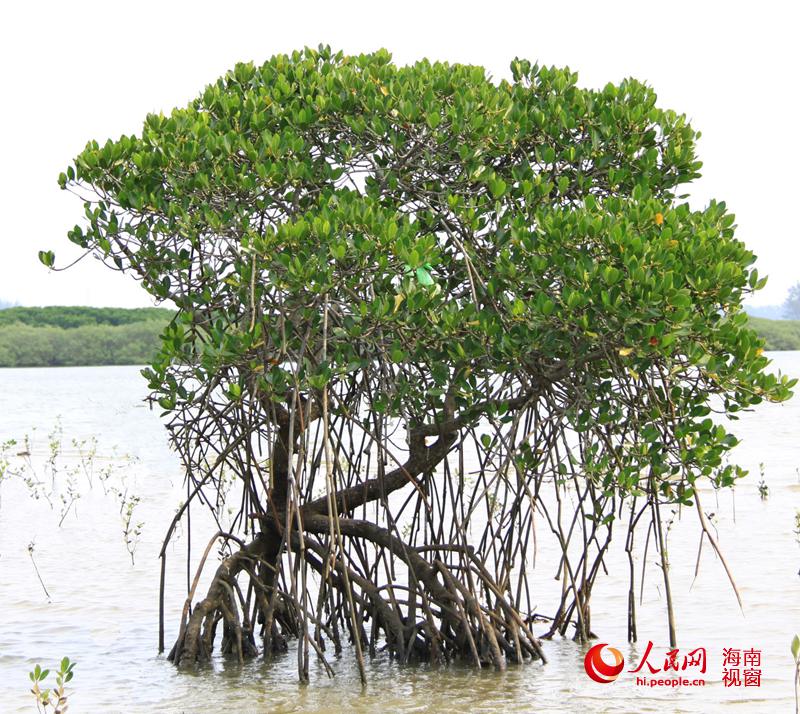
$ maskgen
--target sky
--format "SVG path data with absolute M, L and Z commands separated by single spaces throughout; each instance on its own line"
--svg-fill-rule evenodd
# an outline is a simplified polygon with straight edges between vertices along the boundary
M 688 187 L 694 207 L 702 208 L 711 198 L 725 201 L 737 216 L 738 236 L 758 255 L 759 272 L 770 276 L 767 287 L 750 301 L 755 305 L 782 303 L 790 286 L 800 281 L 800 244 L 796 214 L 800 144 L 795 135 L 800 105 L 798 90 L 800 5 L 776 0 L 756 2 L 660 2 L 608 0 L 601 2 L 408 1 L 402 2 L 215 2 L 170 0 L 126 2 L 32 2 L 6 3 L 0 21 L 0 71 L 2 78 L 0 201 L 0 299 L 25 305 L 147 306 L 152 300 L 131 277 L 112 272 L 90 257 L 63 273 L 50 273 L 37 261 L 38 250 L 53 250 L 61 266 L 79 255 L 65 233 L 82 218 L 81 201 L 57 187 L 57 177 L 91 138 L 100 142 L 139 131 L 146 114 L 185 105 L 238 61 L 263 62 L 274 54 L 323 43 L 350 54 L 386 47 L 400 65 L 424 58 L 482 65 L 497 79 L 510 76 L 508 64 L 516 56 L 577 71 L 579 85 L 598 88 L 631 76 L 646 82 L 659 94 L 659 105 L 685 114 L 702 134 L 697 151 L 704 164 L 703 178 Z

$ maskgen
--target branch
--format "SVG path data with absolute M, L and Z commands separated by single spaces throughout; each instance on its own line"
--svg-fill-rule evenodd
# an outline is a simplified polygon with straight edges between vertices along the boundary
M 401 488 L 438 464 L 447 454 L 457 438 L 455 433 L 442 434 L 436 442 L 430 446 L 424 446 L 424 436 L 412 432 L 409 457 L 406 462 L 381 478 L 369 479 L 360 484 L 340 490 L 335 494 L 337 512 L 343 513 L 351 511 L 359 506 L 385 496 Z M 329 502 L 328 495 L 309 502 L 301 509 L 304 521 L 311 514 L 329 515 Z

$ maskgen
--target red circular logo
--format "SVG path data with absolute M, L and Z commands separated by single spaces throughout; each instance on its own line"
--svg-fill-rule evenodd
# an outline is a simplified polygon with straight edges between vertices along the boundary
M 587 653 L 584 662 L 586 672 L 591 679 L 599 683 L 610 683 L 616 680 L 624 666 L 624 660 L 620 651 L 613 647 L 608 647 L 609 651 L 613 654 L 615 660 L 613 665 L 606 662 L 602 659 L 602 649 L 608 645 L 605 642 L 592 647 Z

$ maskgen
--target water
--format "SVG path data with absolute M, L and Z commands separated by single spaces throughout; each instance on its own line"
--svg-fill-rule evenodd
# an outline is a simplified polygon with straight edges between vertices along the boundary
M 197 673 L 179 673 L 156 651 L 159 565 L 157 554 L 165 530 L 183 496 L 181 471 L 156 414 L 144 406 L 145 383 L 135 367 L 0 370 L 0 442 L 34 431 L 33 455 L 42 459 L 48 453 L 47 433 L 61 417 L 66 452 L 74 452 L 70 440 L 98 436 L 97 467 L 122 465 L 128 491 L 142 496 L 134 519 L 145 522 L 133 564 L 124 544 L 118 500 L 101 489 L 97 475 L 58 528 L 59 506 L 32 500 L 21 483 L 4 482 L 0 492 L 0 712 L 31 712 L 35 707 L 27 674 L 37 662 L 50 667 L 66 654 L 77 662 L 70 700 L 71 712 L 259 712 L 420 711 L 759 712 L 792 711 L 794 700 L 790 640 L 800 627 L 800 547 L 793 532 L 795 512 L 800 508 L 800 397 L 782 405 L 763 404 L 736 423 L 733 429 L 744 441 L 736 450 L 736 461 L 752 472 L 731 494 L 702 493 L 705 510 L 716 512 L 716 530 L 745 602 L 741 613 L 721 567 L 706 542 L 701 554 L 699 576 L 694 579 L 699 533 L 695 511 L 684 512 L 669 531 L 673 591 L 681 655 L 697 646 L 708 649 L 706 686 L 674 689 L 638 687 L 628 671 L 611 685 L 590 682 L 583 670 L 583 650 L 569 639 L 545 642 L 548 665 L 511 666 L 505 673 L 464 668 L 401 667 L 380 657 L 368 663 L 368 685 L 362 692 L 354 662 L 348 653 L 333 663 L 338 675 L 331 681 L 312 658 L 310 687 L 298 685 L 293 651 L 267 665 L 259 660 L 240 665 L 220 659 Z M 623 653 L 627 663 L 637 664 L 649 639 L 655 644 L 651 662 L 661 665 L 668 643 L 662 580 L 651 548 L 642 605 L 638 606 L 639 643 L 626 644 L 627 562 L 619 534 L 608 559 L 609 575 L 600 577 L 593 594 L 592 629 Z M 722 647 L 762 650 L 761 687 L 725 687 L 722 683 Z M 176 633 L 185 591 L 184 531 L 168 558 L 166 617 L 168 647 Z M 560 585 L 553 578 L 556 553 L 547 538 L 540 538 L 536 581 L 541 596 L 538 611 L 546 611 Z M 773 368 L 800 376 L 800 352 L 773 353 Z M 215 529 L 193 512 L 195 559 Z M 763 501 L 758 494 L 759 463 L 763 463 L 769 497 Z M 27 550 L 32 541 L 35 564 L 52 599 L 48 602 Z M 643 554 L 637 553 L 637 578 Z

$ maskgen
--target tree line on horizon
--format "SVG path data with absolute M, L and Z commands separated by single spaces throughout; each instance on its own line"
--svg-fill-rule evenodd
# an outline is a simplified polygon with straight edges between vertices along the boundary
M 148 364 L 159 350 L 159 336 L 174 314 L 171 310 L 160 308 L 142 308 L 134 309 L 112 308 L 66 307 L 57 306 L 38 308 L 13 307 L 0 311 L 0 367 L 81 366 L 102 365 Z
M 771 351 L 800 350 L 800 320 L 794 319 L 775 320 L 750 316 L 748 318 L 750 326 L 759 336 L 765 340 L 765 350 Z
M 16 323 L 20 323 L 36 327 L 50 326 L 68 329 L 89 325 L 105 325 L 116 326 L 152 320 L 168 321 L 174 315 L 174 311 L 164 308 L 134 308 L 66 306 L 29 307 L 13 306 L 0 310 L 0 327 Z

